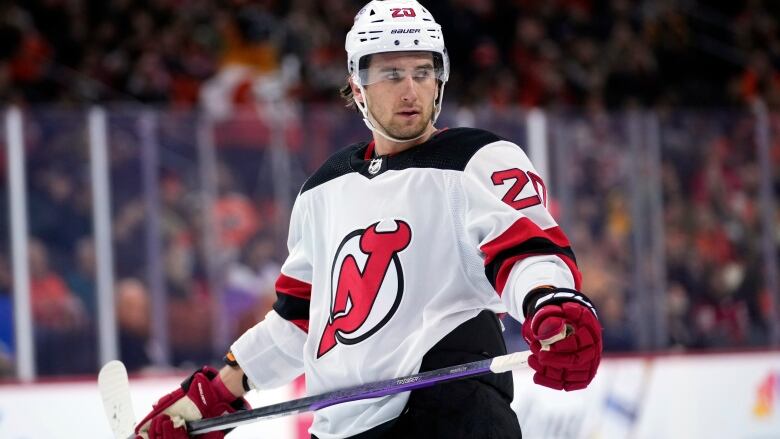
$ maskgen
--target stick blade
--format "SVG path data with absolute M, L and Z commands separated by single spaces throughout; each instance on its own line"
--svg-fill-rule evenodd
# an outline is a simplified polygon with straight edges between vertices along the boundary
M 135 420 L 130 393 L 128 376 L 125 366 L 121 361 L 114 360 L 105 364 L 101 369 L 98 376 L 98 387 L 109 424 L 116 439 L 126 439 L 134 433 Z

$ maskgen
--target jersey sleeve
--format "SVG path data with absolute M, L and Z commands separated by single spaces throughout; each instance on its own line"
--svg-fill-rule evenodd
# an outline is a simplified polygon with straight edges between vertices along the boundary
M 467 202 L 465 224 L 466 232 L 471 243 L 478 248 L 483 258 L 486 276 L 502 299 L 511 315 L 523 322 L 522 304 L 526 294 L 534 288 L 547 285 L 580 289 L 581 277 L 574 254 L 566 236 L 547 209 L 547 195 L 546 186 L 521 148 L 511 142 L 500 140 L 485 146 L 475 153 L 466 166 L 463 175 L 463 185 Z
M 291 216 L 288 243 L 289 254 L 281 269 L 281 273 L 276 283 L 277 300 L 264 320 L 248 330 L 233 343 L 231 351 L 244 372 L 257 388 L 271 388 L 286 384 L 303 372 L 303 347 L 307 339 L 312 272 L 308 242 L 305 237 L 306 213 L 299 197 L 296 201 Z

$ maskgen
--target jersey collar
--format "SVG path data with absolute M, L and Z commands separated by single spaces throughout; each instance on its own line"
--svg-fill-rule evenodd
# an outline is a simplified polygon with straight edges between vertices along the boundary
M 403 158 L 408 156 L 435 139 L 438 135 L 447 130 L 446 128 L 436 130 L 426 142 L 420 144 L 395 154 L 379 156 L 375 156 L 375 141 L 371 140 L 366 146 L 361 159 L 361 155 L 352 155 L 351 167 L 365 177 L 371 179 L 383 173 L 391 167 L 390 163 L 391 159 L 395 161 L 404 160 Z

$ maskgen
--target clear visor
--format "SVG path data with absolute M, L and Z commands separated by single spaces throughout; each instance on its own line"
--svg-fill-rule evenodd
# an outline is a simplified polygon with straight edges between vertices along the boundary
M 376 66 L 370 66 L 367 68 L 362 68 L 358 70 L 358 75 L 361 85 L 366 86 L 382 82 L 398 83 L 403 82 L 409 77 L 416 82 L 420 83 L 435 82 L 442 79 L 445 73 L 443 68 L 435 66 L 431 63 L 417 66 L 410 68 L 390 65 Z

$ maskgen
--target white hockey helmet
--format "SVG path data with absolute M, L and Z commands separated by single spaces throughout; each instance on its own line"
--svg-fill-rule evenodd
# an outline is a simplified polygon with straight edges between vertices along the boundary
M 388 52 L 417 51 L 433 52 L 439 83 L 439 91 L 435 104 L 434 121 L 438 116 L 443 98 L 443 88 L 449 77 L 450 67 L 449 58 L 445 47 L 441 26 L 437 24 L 431 13 L 416 0 L 373 0 L 367 4 L 356 14 L 353 26 L 347 35 L 345 43 L 347 54 L 348 70 L 354 81 L 361 89 L 365 84 L 359 70 L 366 68 L 365 61 L 367 55 Z M 359 106 L 365 116 L 365 111 Z

